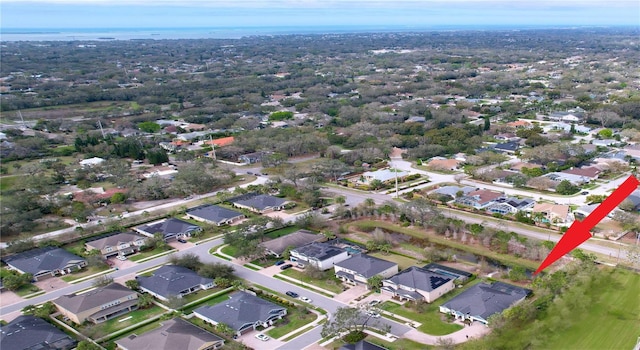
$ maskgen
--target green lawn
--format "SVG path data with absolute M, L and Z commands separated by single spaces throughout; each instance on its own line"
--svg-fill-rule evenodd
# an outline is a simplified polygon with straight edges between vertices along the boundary
M 292 307 L 288 308 L 288 313 L 283 320 L 279 320 L 276 324 L 276 327 L 266 332 L 266 334 L 275 339 L 277 339 L 310 323 L 316 319 L 317 315 L 311 312 L 307 313 L 302 313 L 296 309 Z
M 144 321 L 154 316 L 157 316 L 167 311 L 159 306 L 154 306 L 147 309 L 137 310 L 121 316 L 96 325 L 90 324 L 77 328 L 80 332 L 95 339 L 105 336 L 127 327 Z M 120 322 L 118 321 L 124 319 L 127 320 Z
M 296 226 L 289 226 L 283 228 L 266 233 L 265 236 L 270 238 L 272 239 L 276 238 L 290 234 L 299 230 L 300 229 Z
M 15 183 L 19 178 L 19 176 L 2 176 L 4 177 L 0 177 L 0 192 L 3 192 L 12 189 Z
M 588 308 L 576 311 L 570 315 L 572 325 L 566 330 L 553 336 L 546 345 L 558 349 L 632 349 L 640 335 L 640 275 L 623 269 L 604 269 L 599 273 L 611 275 L 612 283 L 607 288 L 590 290 L 591 296 L 595 302 L 590 304 Z M 552 314 L 554 310 L 550 309 L 547 317 Z
M 477 279 L 470 282 L 463 288 L 457 289 L 445 295 L 438 299 L 433 303 L 427 306 L 423 312 L 418 312 L 414 309 L 403 306 L 389 301 L 385 302 L 379 306 L 382 309 L 419 322 L 423 324 L 418 329 L 423 332 L 432 335 L 446 335 L 463 328 L 459 325 L 442 321 L 444 314 L 439 312 L 439 306 L 448 301 L 471 286 L 481 282 Z M 409 302 L 404 305 L 410 305 Z
M 367 254 L 384 260 L 385 260 L 397 263 L 400 271 L 412 266 L 424 266 L 424 264 L 421 264 L 418 260 L 414 259 L 404 256 L 392 253 L 386 255 L 381 252 L 376 252 Z
M 221 249 L 221 252 L 227 255 L 234 257 L 236 257 L 238 250 L 236 247 L 229 245 L 227 245 Z
M 192 305 L 182 310 L 184 314 L 189 314 L 193 312 L 193 310 L 206 305 L 214 305 L 220 303 L 229 299 L 229 293 L 225 293 L 218 296 L 212 298 L 196 305 Z
M 29 283 L 25 285 L 18 289 L 19 290 L 14 291 L 18 296 L 23 297 L 36 292 L 41 291 L 41 289 L 34 285 Z
M 303 272 L 291 268 L 283 271 L 281 274 L 291 277 L 303 282 L 308 283 L 332 292 L 336 293 L 340 293 L 344 290 L 341 284 L 341 281 L 331 274 L 328 278 L 322 279 L 313 279 L 309 277 Z
M 85 277 L 105 271 L 111 268 L 107 264 L 100 266 L 91 266 L 84 268 L 78 272 L 75 272 L 69 275 L 62 276 L 61 279 L 66 282 L 71 282 Z
M 137 253 L 134 255 L 128 257 L 129 260 L 134 261 L 138 261 L 161 253 L 170 251 L 172 249 L 170 246 L 166 246 L 166 248 L 155 248 L 152 250 L 148 250 Z

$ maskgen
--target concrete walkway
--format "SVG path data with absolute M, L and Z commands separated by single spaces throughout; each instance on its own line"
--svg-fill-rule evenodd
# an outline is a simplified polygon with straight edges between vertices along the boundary
M 326 318 L 326 316 L 315 310 L 310 308 L 308 308 L 309 311 L 313 313 L 317 316 L 315 320 L 310 323 L 290 332 L 284 335 L 277 339 L 277 340 L 282 341 L 294 335 L 304 333 L 311 329 L 317 327 L 320 322 Z
M 438 345 L 438 339 L 452 339 L 454 344 L 462 343 L 474 338 L 480 338 L 490 332 L 490 328 L 478 322 L 474 322 L 471 326 L 466 326 L 460 330 L 450 334 L 442 336 L 435 336 L 426 334 L 414 329 L 404 334 L 403 337 L 417 342 L 432 345 Z

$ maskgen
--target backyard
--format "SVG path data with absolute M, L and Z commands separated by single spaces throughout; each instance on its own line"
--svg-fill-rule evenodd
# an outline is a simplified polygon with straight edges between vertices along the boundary
M 86 335 L 95 339 L 103 337 L 130 326 L 144 321 L 150 318 L 166 312 L 166 310 L 158 306 L 155 305 L 146 309 L 140 309 L 99 324 L 86 323 L 88 324 L 75 328 Z

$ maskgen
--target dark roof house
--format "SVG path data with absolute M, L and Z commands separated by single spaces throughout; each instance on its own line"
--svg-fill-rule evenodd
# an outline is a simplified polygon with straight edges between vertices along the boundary
M 18 317 L 6 325 L 0 325 L 0 349 L 5 350 L 67 350 L 75 348 L 77 342 L 68 335 L 43 319 L 41 318 L 29 315 L 23 315 Z
M 135 228 L 135 230 L 148 236 L 152 236 L 157 233 L 162 233 L 165 241 L 171 239 L 189 237 L 192 233 L 202 230 L 199 226 L 185 221 L 174 218 L 170 218 L 165 220 L 147 225 L 145 225 Z
M 387 350 L 386 348 L 370 343 L 364 340 L 362 340 L 358 342 L 353 344 L 346 344 L 339 348 L 339 350 Z
M 3 258 L 3 260 L 9 267 L 22 273 L 28 273 L 32 274 L 35 280 L 42 278 L 54 276 L 61 274 L 66 274 L 78 270 L 87 265 L 87 261 L 85 259 L 75 255 L 63 249 L 49 246 L 49 247 L 38 248 L 16 254 Z
M 261 246 L 265 247 L 266 252 L 279 258 L 281 255 L 287 248 L 292 247 L 293 249 L 298 248 L 307 244 L 320 241 L 325 239 L 325 236 L 306 230 L 298 230 L 298 231 L 261 243 Z
M 493 149 L 498 152 L 509 153 L 511 154 L 516 152 L 515 151 L 519 149 L 520 145 L 518 142 L 513 141 L 511 142 L 501 143 L 494 145 Z
M 297 248 L 290 251 L 291 261 L 302 261 L 314 266 L 324 271 L 333 267 L 335 263 L 348 259 L 348 252 L 344 249 L 333 245 L 329 242 L 315 242 Z
M 128 350 L 200 350 L 220 349 L 224 344 L 224 339 L 217 336 L 178 317 L 170 320 L 164 321 L 161 327 L 154 329 L 140 335 L 132 335 L 115 341 L 119 349 Z
M 242 219 L 246 216 L 240 212 L 215 205 L 202 205 L 190 209 L 186 211 L 186 215 L 191 219 L 215 224 L 219 226 L 226 224 L 231 224 Z
M 240 335 L 255 329 L 260 326 L 267 327 L 273 324 L 273 321 L 280 319 L 287 314 L 287 309 L 249 293 L 242 291 L 238 291 L 229 295 L 229 299 L 221 303 L 209 306 L 203 306 L 194 310 L 194 315 L 199 318 L 207 322 L 214 324 L 224 323 L 228 325 Z
M 200 276 L 195 272 L 185 267 L 174 265 L 165 265 L 154 271 L 153 276 L 135 276 L 138 282 L 141 290 L 148 293 L 161 300 L 168 300 L 170 296 L 174 296 L 181 297 L 192 293 L 202 289 L 208 289 L 214 286 L 213 280 L 209 278 L 205 278 Z
M 236 207 L 248 209 L 252 211 L 262 213 L 270 211 L 278 210 L 282 210 L 289 202 L 288 200 L 264 194 L 249 193 L 251 194 L 248 194 L 233 198 L 228 200 Z
M 422 268 L 424 269 L 433 272 L 450 276 L 463 282 L 467 280 L 473 276 L 473 274 L 466 271 L 461 270 L 457 269 L 444 265 L 436 263 L 429 263 Z
M 358 254 L 352 256 L 348 259 L 334 264 L 334 269 L 337 277 L 349 283 L 356 284 L 358 283 L 366 285 L 368 279 L 376 275 L 379 275 L 385 278 L 391 277 L 398 272 L 398 265 L 395 263 L 364 254 Z
M 398 299 L 416 301 L 423 300 L 430 303 L 454 288 L 454 278 L 445 274 L 434 272 L 414 266 L 412 266 L 387 279 L 383 280 L 383 286 L 380 291 L 390 294 Z
M 121 255 L 126 255 L 131 254 L 139 250 L 145 243 L 146 237 L 135 234 L 131 232 L 126 232 L 124 233 L 119 233 L 106 235 L 86 242 L 85 247 L 87 251 L 95 250 L 99 250 L 105 258 L 111 256 L 120 254 Z
M 525 297 L 531 293 L 531 290 L 526 289 L 500 282 L 495 282 L 491 285 L 484 283 L 476 284 L 447 302 L 440 306 L 440 312 L 451 314 L 457 318 L 462 320 L 467 319 L 487 324 L 490 316 L 503 311 L 513 305 L 525 299 Z

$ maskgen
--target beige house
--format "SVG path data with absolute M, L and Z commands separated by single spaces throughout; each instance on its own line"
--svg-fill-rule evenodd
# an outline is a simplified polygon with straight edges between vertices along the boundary
M 437 170 L 446 170 L 453 171 L 458 169 L 459 167 L 460 161 L 459 161 L 455 159 L 448 159 L 436 158 L 438 159 L 433 159 L 427 163 L 427 167 Z
M 98 288 L 79 294 L 64 295 L 52 301 L 62 315 L 67 317 L 76 324 L 81 324 L 87 321 L 97 324 L 137 309 L 138 295 L 135 291 L 116 283 Z
M 132 254 L 140 250 L 140 247 L 145 244 L 146 237 L 134 234 L 135 233 L 119 233 L 101 237 L 97 239 L 86 242 L 85 247 L 87 251 L 98 250 L 106 258 L 117 255 L 127 255 Z
M 574 220 L 573 219 L 570 214 L 570 207 L 567 205 L 562 205 L 547 203 L 538 203 L 531 209 L 532 213 L 541 213 L 544 217 L 542 221 L 550 223 L 567 223 Z
M 398 273 L 398 264 L 364 254 L 359 254 L 353 256 L 346 260 L 334 264 L 335 276 L 347 283 L 357 285 L 359 284 L 367 286 L 369 278 L 378 275 L 384 278 L 389 278 Z

